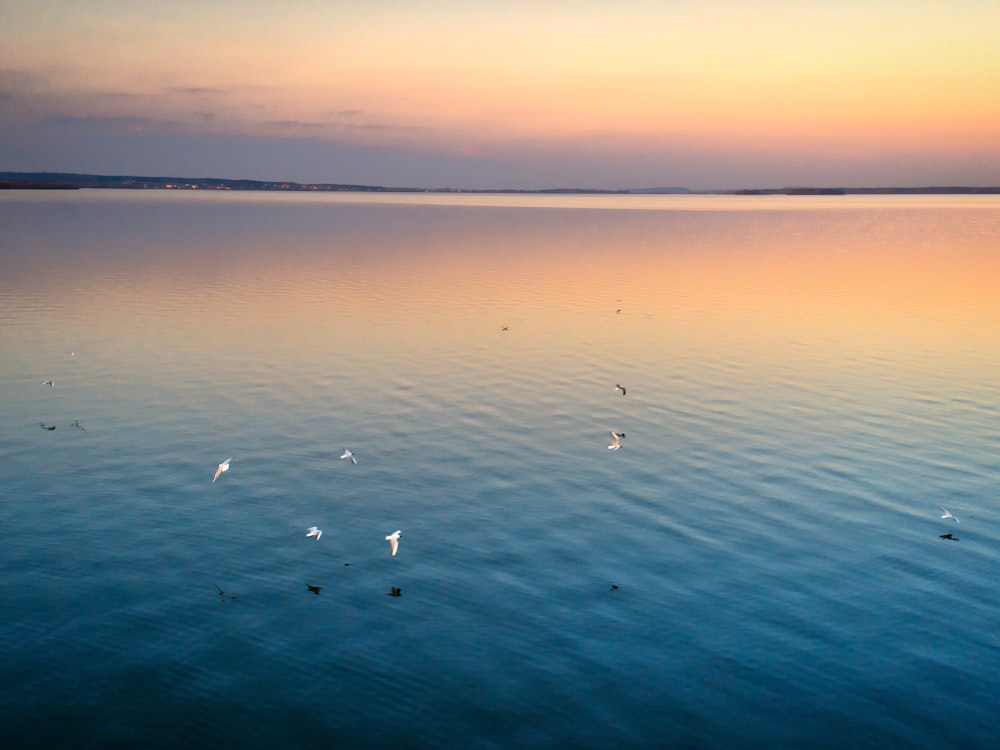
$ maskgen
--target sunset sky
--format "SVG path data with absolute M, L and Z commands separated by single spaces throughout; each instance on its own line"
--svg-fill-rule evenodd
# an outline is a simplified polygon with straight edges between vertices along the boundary
M 433 187 L 504 188 L 685 186 L 698 189 L 800 185 L 1000 185 L 1000 4 L 994 0 L 626 0 L 618 4 L 593 0 L 418 1 L 260 0 L 89 0 L 0 0 L 0 169 L 263 179 Z

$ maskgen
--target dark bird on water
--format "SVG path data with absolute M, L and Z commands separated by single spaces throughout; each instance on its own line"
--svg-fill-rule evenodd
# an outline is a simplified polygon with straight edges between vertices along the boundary
M 948 540 L 957 541 L 960 539 L 956 537 L 955 537 L 950 533 L 947 533 L 939 535 L 939 538 Z
M 401 597 L 401 588 L 393 586 L 390 591 L 387 595 L 394 597 Z
M 237 600 L 240 596 L 237 594 L 227 594 L 216 583 L 217 590 L 220 597 L 224 603 L 227 599 L 233 600 Z
M 47 425 L 43 423 L 40 423 L 40 427 L 45 430 L 55 430 L 57 426 L 53 425 Z
M 616 384 L 615 389 L 617 391 L 621 391 L 621 395 L 624 396 L 626 395 L 627 389 L 623 386 L 619 384 Z
M 307 584 L 307 589 L 311 592 L 317 595 L 321 593 L 321 587 Z
M 616 584 L 614 584 L 612 583 L 610 587 L 611 587 L 611 590 L 618 590 L 619 588 L 620 587 Z

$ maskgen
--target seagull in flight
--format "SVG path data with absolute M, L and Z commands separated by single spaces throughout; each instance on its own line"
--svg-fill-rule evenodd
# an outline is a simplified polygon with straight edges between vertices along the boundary
M 952 515 L 952 513 L 942 506 L 938 506 L 943 513 L 941 516 L 942 519 L 952 519 L 957 523 L 960 521 L 956 517 Z
M 401 532 L 399 529 L 392 534 L 386 536 L 385 539 L 390 542 L 391 551 L 391 555 L 394 556 L 396 555 L 398 549 L 399 539 Z
M 40 383 L 43 385 L 47 385 L 51 387 L 54 387 L 54 381 L 50 379 L 49 380 L 45 380 Z
M 349 449 L 345 448 L 343 454 L 339 457 L 342 459 L 349 459 L 355 465 L 357 465 L 357 461 L 353 454 Z
M 233 460 L 231 456 L 224 461 L 219 464 L 212 481 L 214 483 L 219 477 L 223 472 L 228 471 L 230 467 L 230 462 Z
M 621 391 L 622 396 L 626 396 L 627 389 L 623 386 L 619 384 L 616 384 L 615 389 L 617 391 Z
M 316 526 L 312 526 L 307 530 L 306 537 L 315 537 L 318 542 L 322 534 L 322 530 L 318 529 Z
M 616 450 L 620 449 L 621 445 L 620 440 L 625 437 L 625 433 L 618 433 L 611 431 L 612 444 L 608 446 L 608 450 Z

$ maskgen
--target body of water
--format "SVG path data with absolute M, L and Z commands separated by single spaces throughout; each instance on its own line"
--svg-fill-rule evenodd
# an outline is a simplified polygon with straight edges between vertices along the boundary
M 5 747 L 705 747 L 991 747 L 1000 735 L 1000 384 L 1000 199 L 993 197 L 856 197 L 300 195 L 93 191 L 2 193 L 0 207 L 0 737 Z M 384 536 L 402 530 L 395 558 Z M 610 452 L 611 431 L 625 433 L 620 450 Z M 218 463 L 231 456 L 231 468 L 212 483 Z

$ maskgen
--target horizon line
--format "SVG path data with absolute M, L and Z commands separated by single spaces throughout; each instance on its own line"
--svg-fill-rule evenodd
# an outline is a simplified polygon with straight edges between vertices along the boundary
M 305 192 L 404 192 L 498 194 L 648 194 L 704 195 L 721 194 L 762 195 L 782 194 L 805 195 L 873 194 L 1000 194 L 1000 186 L 932 185 L 906 187 L 902 186 L 827 186 L 793 185 L 778 187 L 758 187 L 695 189 L 679 186 L 666 186 L 619 188 L 569 187 L 531 188 L 481 188 L 373 185 L 365 184 L 211 177 L 184 177 L 153 175 L 119 175 L 76 172 L 36 171 L 0 171 L 0 188 L 16 189 L 22 185 L 24 189 L 78 189 L 85 188 L 108 189 L 198 189 Z

